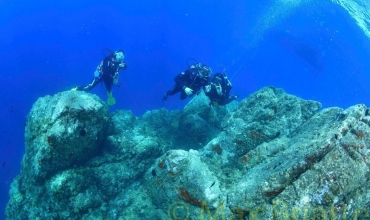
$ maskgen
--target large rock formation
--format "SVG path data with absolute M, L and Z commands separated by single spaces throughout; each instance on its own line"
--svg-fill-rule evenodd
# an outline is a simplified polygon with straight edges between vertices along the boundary
M 99 147 L 104 139 L 105 133 L 105 128 L 108 121 L 108 113 L 107 108 L 98 97 L 75 91 L 59 93 L 53 97 L 48 96 L 40 99 L 36 102 L 31 110 L 28 120 L 26 131 L 26 152 L 22 165 L 25 172 L 32 179 L 42 181 L 49 178 L 60 171 L 67 169 L 73 165 L 84 163 L 97 153 Z
M 353 106 L 345 110 L 336 107 L 321 110 L 321 104 L 314 101 L 304 100 L 272 87 L 266 87 L 251 95 L 240 103 L 236 102 L 226 107 L 209 107 L 207 98 L 202 94 L 196 97 L 181 111 L 168 111 L 164 109 L 149 111 L 141 117 L 136 117 L 129 111 L 120 110 L 108 115 L 106 107 L 97 97 L 81 92 L 64 92 L 51 97 L 40 98 L 31 110 L 26 131 L 26 152 L 23 160 L 21 173 L 13 182 L 6 212 L 8 219 L 210 219 L 222 218 L 231 219 L 355 219 L 368 215 L 370 198 L 369 165 L 370 119 L 369 110 L 363 105 Z

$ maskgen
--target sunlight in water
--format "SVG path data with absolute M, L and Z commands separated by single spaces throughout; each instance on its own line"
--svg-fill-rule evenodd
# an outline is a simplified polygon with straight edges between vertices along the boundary
M 369 10 L 370 6 L 370 2 L 367 0 L 360 1 L 360 0 L 354 1 L 356 0 L 331 0 L 335 3 L 338 4 L 348 11 L 348 12 L 355 20 L 357 24 L 365 33 L 369 38 L 370 36 L 370 12 Z
M 266 6 L 265 10 L 260 14 L 256 24 L 251 31 L 251 35 L 254 36 L 252 42 L 250 42 L 250 46 L 257 46 L 258 42 L 262 40 L 265 33 L 268 29 L 279 24 L 287 19 L 293 13 L 296 8 L 305 4 L 309 4 L 311 0 L 277 0 L 270 4 Z

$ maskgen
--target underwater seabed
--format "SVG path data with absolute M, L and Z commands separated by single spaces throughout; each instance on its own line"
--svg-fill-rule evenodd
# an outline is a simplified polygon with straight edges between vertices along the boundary
M 26 129 L 26 151 L 22 163 L 22 169 L 11 185 L 10 198 L 6 211 L 7 219 L 193 219 L 219 217 L 242 219 L 304 219 L 308 218 L 338 219 L 368 216 L 370 187 L 369 172 L 370 111 L 366 106 L 359 104 L 344 110 L 337 107 L 322 109 L 319 102 L 302 99 L 273 87 L 265 87 L 240 102 L 234 102 L 225 107 L 210 107 L 206 96 L 202 94 L 192 99 L 182 111 L 170 111 L 163 109 L 149 111 L 139 118 L 130 111 L 122 110 L 109 114 L 106 104 L 95 95 L 77 91 L 68 91 L 37 99 L 30 112 Z

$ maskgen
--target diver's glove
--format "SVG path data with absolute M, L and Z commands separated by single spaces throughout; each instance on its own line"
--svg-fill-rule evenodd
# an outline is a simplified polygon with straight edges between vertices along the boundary
M 240 95 L 234 95 L 230 97 L 232 100 L 236 100 L 239 96 Z
M 184 90 L 187 95 L 190 96 L 193 94 L 193 90 L 187 87 L 186 86 Z
M 205 93 L 210 93 L 211 89 L 211 85 L 206 85 L 205 88 Z
M 119 65 L 120 69 L 121 67 L 124 71 L 127 67 L 126 63 L 120 63 Z

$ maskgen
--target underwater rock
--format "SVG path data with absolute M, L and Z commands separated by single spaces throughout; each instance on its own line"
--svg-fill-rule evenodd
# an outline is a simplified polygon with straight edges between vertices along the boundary
M 125 110 L 117 110 L 111 114 L 111 118 L 109 121 L 108 134 L 113 135 L 115 135 L 124 132 L 130 128 L 133 127 L 136 122 L 137 118 L 135 116 L 131 111 Z
M 266 87 L 255 93 L 240 103 L 238 107 L 226 120 L 230 125 L 203 148 L 199 150 L 198 156 L 204 164 L 200 165 L 207 168 L 219 185 L 220 192 L 218 204 L 224 204 L 215 208 L 214 203 L 204 202 L 202 207 L 193 202 L 193 197 L 191 193 L 185 193 L 187 199 L 179 198 L 178 202 L 183 202 L 182 209 L 190 209 L 190 219 L 199 219 L 203 215 L 243 219 L 248 217 L 254 219 L 283 219 L 287 218 L 300 219 L 319 217 L 323 219 L 335 219 L 360 216 L 368 216 L 369 170 L 369 162 L 370 121 L 369 110 L 363 105 L 356 105 L 345 110 L 338 108 L 331 108 L 320 110 L 321 104 L 314 101 L 307 101 L 291 95 L 286 94 L 283 90 L 270 87 Z M 168 181 L 177 187 L 180 178 L 183 185 L 188 183 L 182 176 L 175 180 L 166 179 L 165 187 L 152 185 L 155 178 L 162 179 L 163 175 L 158 165 L 163 161 L 159 159 L 147 173 L 152 175 L 149 186 L 150 194 L 155 201 L 168 206 L 160 207 L 164 211 L 169 210 L 176 201 L 169 199 L 176 191 L 167 186 Z M 255 144 L 243 152 L 232 139 L 248 126 L 256 126 L 261 133 L 270 139 Z M 238 136 L 245 143 L 253 140 L 250 135 Z M 169 213 L 172 217 L 188 215 L 178 210 L 177 214 Z M 281 132 L 279 135 L 266 135 L 274 129 Z M 181 172 L 188 172 L 191 168 L 182 166 Z M 212 207 L 208 213 L 205 207 Z M 172 195 L 162 197 L 156 195 Z M 270 120 L 269 115 L 273 116 Z
M 66 91 L 58 94 L 52 97 L 48 96 L 41 98 L 34 104 L 28 117 L 28 121 L 26 129 L 26 152 L 23 161 L 23 169 L 28 169 L 25 173 L 39 180 L 45 180 L 57 172 L 74 166 L 83 164 L 91 157 L 97 153 L 99 145 L 102 143 L 105 129 L 108 119 L 108 109 L 100 99 L 96 96 L 92 96 L 86 93 L 75 91 Z
M 177 202 L 182 201 L 194 206 L 201 208 L 203 203 L 208 205 L 211 210 L 217 208 L 223 199 L 220 196 L 219 182 L 215 176 L 209 171 L 207 167 L 200 159 L 197 151 L 193 150 L 188 151 L 180 150 L 171 150 L 161 157 L 157 159 L 153 166 L 149 170 L 146 174 L 145 178 L 147 182 L 147 190 L 155 206 L 166 209 Z M 182 215 L 186 214 L 186 210 L 181 210 L 185 212 L 178 214 Z
M 225 132 L 219 133 L 217 144 L 224 150 L 232 153 L 239 157 L 252 150 L 262 143 L 266 143 L 281 136 L 290 134 L 303 123 L 320 110 L 321 104 L 315 101 L 305 100 L 295 96 L 287 94 L 281 89 L 277 89 L 273 87 L 265 87 L 242 101 L 228 119 L 225 124 Z
M 76 91 L 70 91 L 38 99 L 30 112 L 28 125 L 26 131 L 26 152 L 22 166 L 21 174 L 13 181 L 10 192 L 11 197 L 7 207 L 7 216 L 11 219 L 37 218 L 88 219 L 93 217 L 106 219 L 111 217 L 105 210 L 119 210 L 116 214 L 132 216 L 141 216 L 131 214 L 119 207 L 114 208 L 106 204 L 110 201 L 115 201 L 120 204 L 125 191 L 134 192 L 128 189 L 139 180 L 158 157 L 170 149 L 183 147 L 192 148 L 193 136 L 188 136 L 179 132 L 180 111 L 169 111 L 162 109 L 149 111 L 140 117 L 134 116 L 131 111 L 121 110 L 108 115 L 107 107 L 99 98 L 88 93 Z M 202 145 L 206 144 L 214 136 L 208 135 L 209 139 L 203 139 Z M 197 121 L 188 123 L 188 127 L 197 126 Z M 147 202 L 151 199 L 145 194 L 141 198 Z M 162 216 L 161 212 L 153 210 L 154 216 Z M 212 119 L 223 118 L 214 114 Z M 39 204 L 38 209 L 29 204 Z M 202 121 L 208 125 L 212 122 Z
M 181 145 L 181 149 L 199 149 L 205 145 L 209 141 L 216 137 L 219 132 L 223 129 L 223 120 L 225 116 L 229 114 L 237 107 L 238 103 L 237 101 L 234 101 L 228 105 L 224 106 L 217 106 L 213 107 L 209 105 L 209 100 L 205 94 L 202 92 L 191 100 L 180 113 L 178 121 L 178 132 L 175 133 L 179 135 L 177 141 Z
M 259 219 L 277 219 L 290 217 L 294 219 L 303 219 L 314 216 L 319 216 L 323 219 L 338 219 L 343 216 L 365 216 L 365 209 L 369 210 L 367 198 L 369 182 L 367 178 L 369 174 L 369 129 L 367 109 L 364 105 L 357 105 L 344 110 L 337 108 L 327 108 L 314 115 L 291 132 L 268 142 L 263 143 L 239 158 L 238 166 L 233 159 L 223 163 L 222 166 L 232 173 L 229 178 L 223 171 L 218 177 L 221 186 L 225 186 L 222 194 L 227 195 L 226 207 L 229 207 L 230 217 L 233 210 L 237 210 L 244 215 L 255 216 Z M 220 165 L 215 165 L 214 160 L 208 158 L 203 161 L 208 164 L 211 171 L 222 170 Z M 201 152 L 209 157 L 209 151 Z
M 272 87 L 265 87 L 238 103 L 224 107 L 208 107 L 208 101 L 201 95 L 194 97 L 182 111 L 169 111 L 162 109 L 149 111 L 139 118 L 129 111 L 121 110 L 108 115 L 105 104 L 95 96 L 81 92 L 64 92 L 51 97 L 40 98 L 31 110 L 26 131 L 26 150 L 20 175 L 15 178 L 10 188 L 10 199 L 6 211 L 7 219 L 172 219 L 180 218 L 191 219 L 209 219 L 213 218 L 238 219 L 350 219 L 368 216 L 370 187 L 370 109 L 363 105 L 355 105 L 345 110 L 334 107 L 321 110 L 321 104 L 315 101 L 305 100 Z M 43 167 L 36 161 L 41 156 L 48 159 L 43 160 L 49 167 Z M 79 157 L 68 156 L 72 147 Z M 74 101 L 66 103 L 65 98 L 72 95 Z M 65 151 L 54 151 L 58 147 L 64 146 Z M 47 135 L 57 138 L 48 141 Z M 80 126 L 88 128 L 82 133 Z M 199 134 L 191 134 L 199 129 Z M 201 140 L 200 135 L 207 136 Z
M 60 186 L 59 195 L 75 195 L 76 189 L 85 189 L 87 177 L 80 174 L 80 179 L 76 174 L 65 175 L 69 169 L 77 169 L 81 167 L 92 157 L 96 155 L 100 146 L 103 142 L 108 120 L 109 119 L 107 106 L 96 96 L 84 92 L 74 91 L 66 91 L 55 95 L 39 98 L 32 108 L 28 116 L 28 121 L 25 133 L 26 143 L 26 148 L 24 157 L 22 163 L 22 169 L 20 175 L 16 177 L 11 186 L 11 197 L 7 209 L 7 214 L 10 219 L 32 219 L 41 218 L 46 209 L 55 209 L 49 199 L 58 200 L 57 197 L 52 197 L 46 192 L 51 188 L 56 189 Z M 49 218 L 55 217 L 51 211 Z M 76 186 L 75 182 L 79 182 L 81 186 Z M 39 204 L 37 208 L 30 204 Z M 70 193 L 64 192 L 60 192 L 62 190 Z M 59 203 L 53 204 L 59 206 Z
M 144 174 L 147 170 L 157 158 L 168 150 L 173 147 L 173 143 L 171 140 L 171 132 L 177 131 L 173 128 L 172 123 L 177 122 L 176 112 L 170 112 L 164 109 L 160 109 L 158 110 L 148 111 L 141 117 L 135 117 L 131 111 L 126 111 L 120 110 L 112 113 L 110 123 L 109 133 L 103 150 L 105 154 L 115 155 L 116 159 L 120 161 L 124 161 L 127 166 L 135 170 L 137 175 Z

